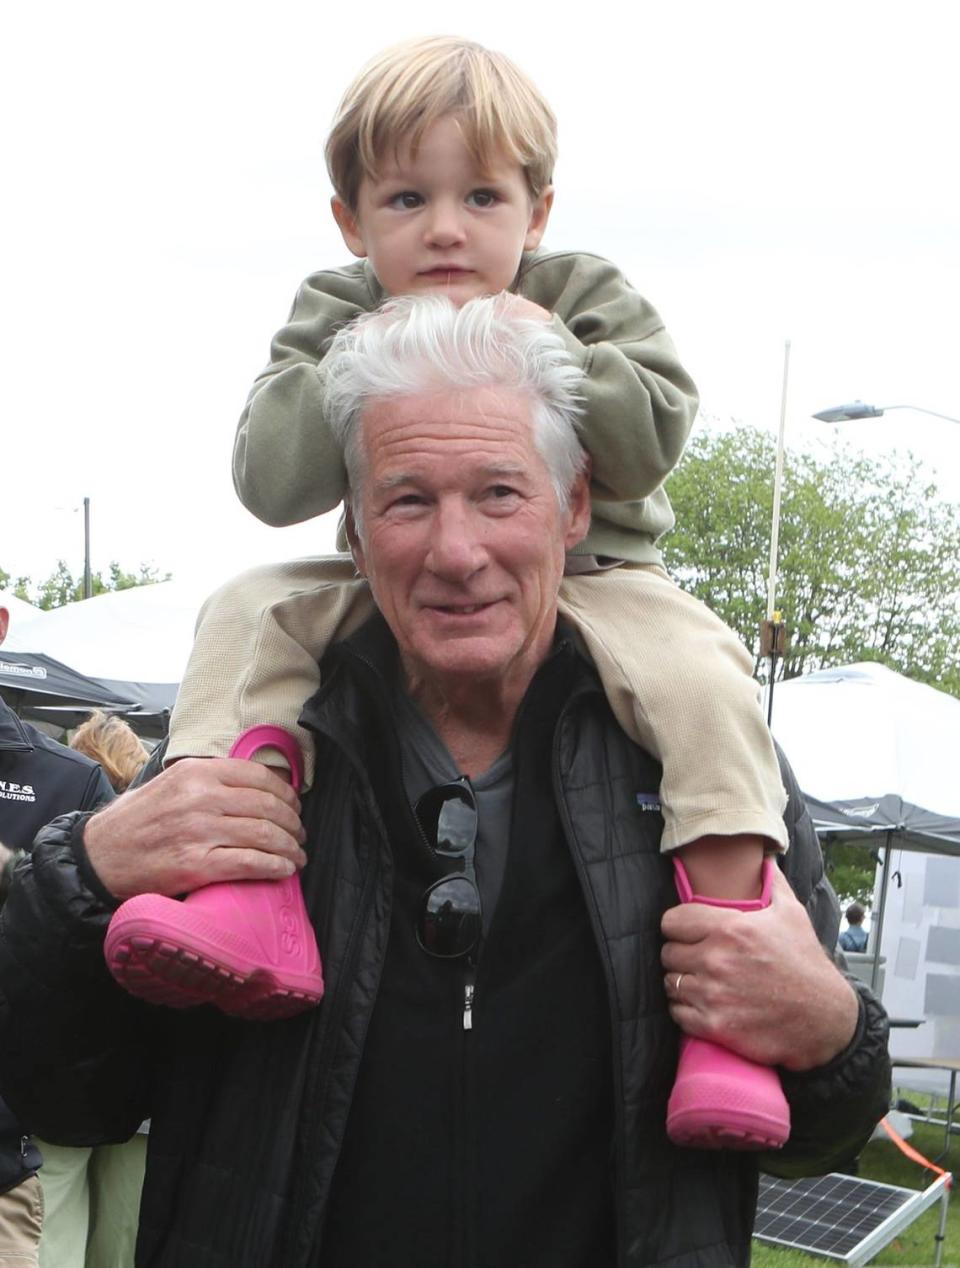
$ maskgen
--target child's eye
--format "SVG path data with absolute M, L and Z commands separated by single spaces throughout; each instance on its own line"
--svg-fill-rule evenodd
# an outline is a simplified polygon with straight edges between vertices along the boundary
M 413 209 L 421 205 L 422 201 L 422 197 L 414 191 L 401 191 L 393 195 L 389 201 L 389 205 L 401 209 Z
M 472 191 L 467 200 L 470 204 L 480 208 L 488 208 L 494 206 L 499 200 L 495 191 L 488 189 L 480 189 Z

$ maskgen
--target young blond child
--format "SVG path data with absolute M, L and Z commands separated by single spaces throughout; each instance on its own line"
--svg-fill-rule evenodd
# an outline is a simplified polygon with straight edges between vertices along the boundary
M 475 296 L 508 291 L 523 315 L 552 324 L 585 376 L 582 440 L 592 459 L 592 527 L 567 569 L 559 604 L 596 664 L 611 706 L 623 729 L 662 762 L 663 850 L 676 852 L 681 898 L 749 908 L 764 905 L 770 881 L 764 853 L 785 848 L 784 797 L 774 750 L 760 711 L 748 656 L 732 632 L 664 573 L 656 541 L 674 522 L 662 482 L 679 459 L 696 412 L 697 396 L 656 311 L 603 258 L 539 250 L 552 207 L 556 132 L 553 113 L 531 82 L 505 57 L 463 40 L 435 37 L 388 50 L 364 68 L 341 102 L 326 148 L 335 219 L 357 264 L 312 275 L 300 287 L 289 320 L 273 340 L 270 364 L 255 382 L 235 438 L 234 480 L 242 502 L 261 519 L 275 526 L 303 521 L 336 507 L 345 492 L 344 461 L 325 423 L 323 359 L 337 328 L 392 295 L 441 292 L 460 304 Z M 319 682 L 318 660 L 332 639 L 345 637 L 373 611 L 367 588 L 343 557 L 256 569 L 224 587 L 206 605 L 177 705 L 166 759 L 232 753 L 238 736 L 245 735 L 243 754 L 289 767 L 296 782 L 314 779 L 312 745 L 296 719 Z M 294 879 L 281 898 L 288 937 L 255 936 L 259 920 L 216 896 L 197 925 L 185 912 L 204 890 L 182 903 L 144 895 L 122 906 L 112 922 L 107 951 L 113 973 L 133 992 L 177 1007 L 207 1001 L 241 1016 L 278 1017 L 316 1003 L 323 991 L 315 940 Z M 757 1113 L 715 1116 L 701 1042 L 685 1039 L 671 1111 L 670 1133 L 681 1142 L 775 1144 L 786 1138 L 786 1107 L 775 1074 L 756 1067 L 733 1078 L 733 1100 L 750 1100 Z

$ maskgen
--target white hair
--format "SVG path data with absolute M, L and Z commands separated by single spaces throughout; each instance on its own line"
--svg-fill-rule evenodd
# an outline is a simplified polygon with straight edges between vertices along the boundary
M 585 470 L 586 456 L 578 437 L 583 372 L 574 364 L 560 336 L 543 322 L 511 314 L 509 299 L 501 296 L 476 298 L 458 308 L 445 296 L 396 297 L 374 313 L 364 314 L 339 331 L 323 364 L 325 413 L 332 431 L 343 452 L 351 493 L 356 496 L 364 468 L 359 423 L 362 412 L 371 402 L 456 389 L 495 387 L 514 391 L 530 399 L 534 445 L 546 463 L 560 507 L 566 511 L 575 480 Z M 356 524 L 358 509 L 354 495 L 352 508 Z

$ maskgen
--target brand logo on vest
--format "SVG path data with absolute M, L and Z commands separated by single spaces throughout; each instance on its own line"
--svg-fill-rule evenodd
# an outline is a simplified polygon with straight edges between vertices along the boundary
M 639 792 L 635 794 L 636 802 L 642 812 L 657 812 L 661 810 L 661 801 L 656 794 L 643 793 Z

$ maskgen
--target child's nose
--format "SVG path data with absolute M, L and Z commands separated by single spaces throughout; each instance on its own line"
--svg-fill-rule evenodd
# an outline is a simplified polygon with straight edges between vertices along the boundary
M 459 244 L 464 240 L 465 232 L 462 208 L 448 203 L 436 203 L 431 207 L 426 230 L 428 243 L 443 247 Z

